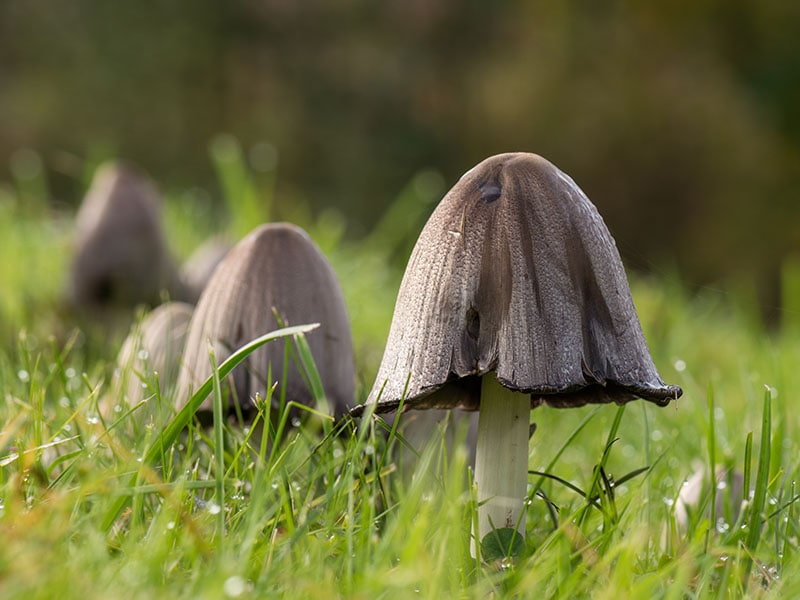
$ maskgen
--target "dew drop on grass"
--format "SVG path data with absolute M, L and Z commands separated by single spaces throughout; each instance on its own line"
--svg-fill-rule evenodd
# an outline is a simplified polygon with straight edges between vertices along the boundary
M 62 396 L 59 400 L 59 405 L 63 408 L 69 408 L 70 404 L 69 400 L 66 396 Z
M 292 417 L 291 423 L 292 427 L 296 428 L 300 427 L 301 423 L 300 419 L 296 417 L 294 417 L 293 419 Z
M 94 414 L 91 414 L 86 417 L 87 422 L 90 424 L 98 424 L 100 420 L 98 415 Z
M 221 509 L 220 505 L 219 505 L 214 502 L 210 502 L 207 507 L 208 512 L 212 515 L 216 515 L 220 513 Z
M 66 378 L 69 379 L 74 379 L 77 374 L 76 370 L 72 367 L 68 367 L 65 371 L 64 373 Z
M 685 361 L 681 359 L 677 359 L 674 363 L 674 367 L 677 372 L 681 372 L 685 371 L 686 367 L 687 366 Z
M 368 444 L 364 447 L 364 453 L 369 456 L 373 455 L 375 451 L 374 445 Z
M 19 370 L 17 374 L 19 379 L 24 383 L 26 383 L 30 381 L 30 376 L 27 370 L 22 369 L 20 370 Z
M 149 356 L 148 350 L 142 349 L 137 353 L 137 357 L 141 360 L 148 360 Z
M 730 525 L 726 522 L 724 518 L 718 518 L 716 524 L 716 531 L 719 533 L 723 533 L 727 532 L 730 528 Z
M 174 530 L 175 526 L 176 525 L 174 521 L 169 521 L 166 525 L 166 529 L 169 530 Z
M 655 442 L 661 441 L 663 438 L 663 434 L 660 430 L 656 429 L 654 429 L 651 433 L 651 440 Z
M 724 410 L 720 407 L 715 407 L 714 410 L 714 416 L 715 420 L 720 421 L 724 420 L 725 414 Z

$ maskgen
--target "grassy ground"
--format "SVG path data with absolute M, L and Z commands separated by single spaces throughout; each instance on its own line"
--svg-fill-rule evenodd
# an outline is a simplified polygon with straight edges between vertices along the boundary
M 26 211 L 9 194 L 0 198 L 0 424 L 0 598 L 297 598 L 522 597 L 663 598 L 795 597 L 799 595 L 797 479 L 799 418 L 790 405 L 800 388 L 800 338 L 791 331 L 765 333 L 735 299 L 716 289 L 688 295 L 673 280 L 635 280 L 633 293 L 654 358 L 666 381 L 684 386 L 684 398 L 664 410 L 647 404 L 534 411 L 526 546 L 513 561 L 499 558 L 483 564 L 471 557 L 469 533 L 475 510 L 464 443 L 449 446 L 438 435 L 414 462 L 401 460 L 401 441 L 374 419 L 338 426 L 313 414 L 280 445 L 249 437 L 246 429 L 227 425 L 207 432 L 193 426 L 187 412 L 135 429 L 133 415 L 122 413 L 103 418 L 96 408 L 110 381 L 117 339 L 97 341 L 89 329 L 78 330 L 59 302 L 69 255 L 70 217 Z M 405 219 L 406 232 L 391 219 L 361 243 L 342 241 L 342 220 L 332 211 L 313 220 L 301 210 L 290 216 L 308 229 L 331 259 L 341 279 L 353 323 L 362 401 L 382 353 L 402 264 L 392 256 L 405 253 L 437 188 L 435 177 L 424 173 L 400 197 L 394 211 L 418 216 Z M 729 508 L 710 510 L 718 496 L 737 509 L 742 497 L 729 498 L 730 488 L 709 485 L 683 524 L 676 517 L 676 501 L 686 478 L 712 464 L 737 469 L 751 491 L 737 521 Z M 214 219 L 189 204 L 173 201 L 165 214 L 177 254 L 184 255 L 210 232 Z M 241 233 L 250 224 L 233 222 L 229 227 Z

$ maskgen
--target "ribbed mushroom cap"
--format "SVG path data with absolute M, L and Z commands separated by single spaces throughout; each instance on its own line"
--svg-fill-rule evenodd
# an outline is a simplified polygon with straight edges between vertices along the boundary
M 69 277 L 69 299 L 76 307 L 83 308 L 109 304 L 131 306 L 141 303 L 158 304 L 162 291 L 167 291 L 174 298 L 183 297 L 176 266 L 169 252 L 162 228 L 158 192 L 150 180 L 131 166 L 118 163 L 108 163 L 98 168 L 89 191 L 80 208 L 76 219 L 77 233 L 76 249 Z
M 327 398 L 334 412 L 341 415 L 353 403 L 355 378 L 352 338 L 342 292 L 332 268 L 321 252 L 301 228 L 287 224 L 270 224 L 259 227 L 236 245 L 215 270 L 197 305 L 190 325 L 176 399 L 181 407 L 192 393 L 211 373 L 208 352 L 208 339 L 214 348 L 217 361 L 221 362 L 238 348 L 255 338 L 280 328 L 272 309 L 277 309 L 284 326 L 320 323 L 320 327 L 309 333 L 307 338 Z M 282 377 L 284 361 L 284 342 L 271 342 L 253 353 L 232 372 L 233 389 L 243 410 L 247 412 L 253 405 L 252 400 L 258 392 L 264 398 L 267 387 Z M 291 360 L 286 383 L 286 399 L 310 405 L 314 399 Z M 210 397 L 200 409 L 211 410 Z M 280 383 L 274 397 L 276 404 L 281 392 Z M 272 372 L 272 381 L 268 381 L 269 364 Z
M 683 393 L 679 387 L 665 385 L 652 362 L 640 325 L 616 245 L 596 209 L 573 180 L 540 156 L 526 153 L 510 153 L 490 157 L 465 174 L 440 202 L 418 238 L 400 287 L 385 353 L 367 403 L 378 402 L 377 412 L 396 410 L 403 397 L 408 408 L 480 408 L 480 376 L 495 371 L 498 381 L 507 388 L 531 395 L 532 406 L 574 407 L 589 403 L 626 402 L 639 397 L 663 406 Z
M 154 309 L 135 325 L 123 343 L 118 354 L 114 378 L 112 382 L 112 393 L 103 400 L 102 413 L 109 415 L 110 404 L 125 404 L 133 406 L 153 395 L 153 390 L 147 386 L 148 378 L 154 373 L 158 374 L 159 391 L 164 394 L 175 386 L 179 373 L 181 357 L 193 309 L 191 305 L 180 302 L 168 302 Z

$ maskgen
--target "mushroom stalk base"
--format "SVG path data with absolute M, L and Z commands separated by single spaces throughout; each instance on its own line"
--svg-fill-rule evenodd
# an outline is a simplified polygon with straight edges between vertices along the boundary
M 493 529 L 516 528 L 524 537 L 525 527 L 524 501 L 527 492 L 528 472 L 528 452 L 530 413 L 530 395 L 514 392 L 503 387 L 492 373 L 482 377 L 481 398 L 476 453 L 475 479 L 479 503 L 477 542 L 482 541 Z

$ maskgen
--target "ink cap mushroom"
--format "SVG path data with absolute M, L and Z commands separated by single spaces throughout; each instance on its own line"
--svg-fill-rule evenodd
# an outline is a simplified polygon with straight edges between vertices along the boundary
M 337 415 L 344 414 L 353 403 L 355 388 L 354 354 L 349 322 L 342 291 L 333 268 L 305 231 L 291 224 L 275 223 L 260 226 L 234 246 L 216 268 L 201 295 L 190 322 L 177 389 L 176 401 L 179 409 L 187 402 L 192 392 L 210 376 L 209 341 L 219 364 L 239 348 L 257 337 L 285 326 L 319 323 L 319 327 L 308 334 L 307 340 L 318 371 L 330 411 Z M 272 342 L 255 351 L 229 375 L 229 411 L 233 413 L 236 401 L 245 416 L 255 409 L 254 399 L 257 393 L 265 399 L 267 388 L 278 382 L 273 398 L 273 407 L 277 407 L 283 385 L 286 398 L 313 407 L 313 397 L 294 362 L 288 365 L 286 382 L 280 381 L 284 368 L 285 344 Z M 212 406 L 210 397 L 200 407 L 199 412 L 211 416 Z M 273 311 L 277 311 L 282 323 L 277 320 Z M 270 369 L 273 381 L 268 380 Z
M 542 157 L 528 153 L 510 153 L 491 156 L 464 174 L 436 207 L 416 242 L 400 287 L 384 356 L 367 402 L 350 412 L 357 417 L 372 403 L 377 414 L 402 409 L 456 408 L 480 411 L 477 439 L 475 476 L 478 498 L 479 543 L 495 529 L 525 530 L 524 500 L 527 492 L 530 409 L 542 405 L 565 408 L 594 403 L 624 403 L 640 397 L 663 407 L 683 393 L 680 387 L 663 383 L 649 353 L 616 245 L 598 211 L 572 179 Z
M 76 217 L 76 246 L 69 273 L 68 300 L 78 310 L 89 311 L 106 306 L 132 307 L 138 304 L 156 305 L 160 303 L 165 292 L 173 299 L 182 299 L 185 295 L 176 264 L 169 250 L 161 221 L 160 196 L 154 184 L 147 176 L 132 165 L 121 162 L 108 162 L 98 168 Z
M 122 414 L 124 410 L 135 409 L 134 424 L 138 427 L 153 419 L 170 414 L 172 406 L 168 401 L 176 385 L 189 324 L 194 306 L 181 302 L 168 302 L 158 306 L 143 316 L 140 321 L 133 325 L 118 353 L 110 391 L 100 401 L 100 410 L 105 418 L 113 417 L 115 412 Z

